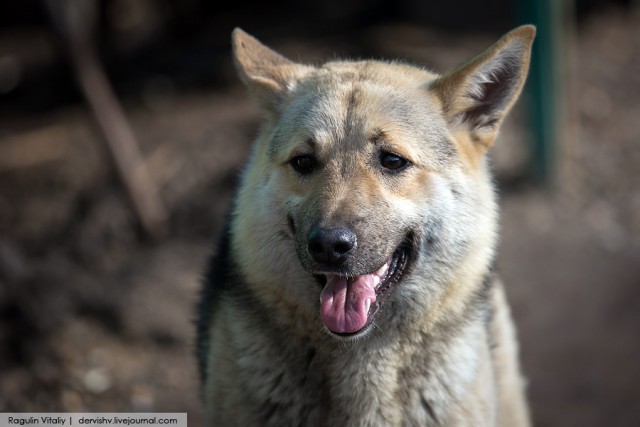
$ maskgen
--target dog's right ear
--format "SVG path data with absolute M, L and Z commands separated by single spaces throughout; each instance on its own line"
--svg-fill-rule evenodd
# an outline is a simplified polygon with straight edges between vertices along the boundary
M 232 42 L 235 65 L 241 79 L 246 85 L 261 107 L 271 114 L 276 114 L 292 89 L 294 88 L 297 82 L 312 71 L 313 67 L 295 63 L 265 46 L 256 39 L 239 28 L 235 28 L 232 34 Z
M 446 119 L 454 126 L 466 129 L 472 135 L 472 140 L 484 147 L 489 147 L 493 142 L 503 120 L 522 90 L 528 71 L 532 44 L 535 34 L 535 26 L 525 25 L 511 31 L 483 53 L 449 73 L 439 78 L 431 85 L 431 89 L 435 92 L 442 102 Z

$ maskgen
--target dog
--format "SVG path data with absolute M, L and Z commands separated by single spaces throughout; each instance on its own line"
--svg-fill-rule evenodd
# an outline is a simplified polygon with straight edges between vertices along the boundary
M 529 416 L 514 329 L 502 284 L 492 269 L 498 230 L 496 195 L 486 155 L 504 119 L 521 92 L 528 70 L 535 27 L 526 24 L 511 31 L 480 55 L 442 75 L 400 62 L 367 61 L 332 61 L 320 66 L 303 65 L 285 58 L 238 28 L 232 34 L 235 65 L 240 77 L 263 112 L 264 120 L 245 168 L 218 249 L 209 266 L 198 307 L 197 341 L 206 421 L 211 426 L 529 426 Z

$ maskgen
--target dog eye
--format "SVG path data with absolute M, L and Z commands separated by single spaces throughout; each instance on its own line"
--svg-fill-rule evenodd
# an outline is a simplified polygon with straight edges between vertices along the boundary
M 293 158 L 289 161 L 290 165 L 299 173 L 305 175 L 311 173 L 315 168 L 317 163 L 315 158 L 310 155 L 300 155 Z
M 408 160 L 401 157 L 392 153 L 386 152 L 383 151 L 380 155 L 380 163 L 382 167 L 391 171 L 399 171 L 405 168 L 409 164 Z

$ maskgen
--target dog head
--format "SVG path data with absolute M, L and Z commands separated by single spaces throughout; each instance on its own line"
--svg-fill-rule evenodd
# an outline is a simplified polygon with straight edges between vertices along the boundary
M 266 116 L 246 171 L 236 203 L 232 234 L 233 250 L 244 275 L 268 305 L 322 320 L 329 332 L 344 336 L 363 335 L 374 321 L 382 330 L 388 322 L 400 322 L 427 313 L 435 320 L 441 310 L 455 310 L 472 292 L 472 287 L 487 271 L 495 247 L 496 207 L 490 178 L 485 161 L 487 149 L 493 144 L 503 119 L 519 95 L 527 73 L 534 28 L 526 25 L 513 30 L 482 54 L 444 76 L 401 63 L 370 61 L 335 61 L 317 67 L 293 63 L 237 28 L 233 34 L 235 62 L 240 75 Z

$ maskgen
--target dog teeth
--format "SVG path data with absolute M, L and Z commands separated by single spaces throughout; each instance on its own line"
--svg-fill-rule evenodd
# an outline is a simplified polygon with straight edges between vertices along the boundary
M 389 266 L 390 263 L 388 262 L 386 263 L 376 271 L 375 275 L 381 280 L 386 274 L 388 270 Z
M 365 302 L 365 312 L 368 313 L 371 305 L 371 301 L 368 297 Z
M 376 287 L 380 284 L 381 280 L 381 279 L 378 275 L 374 275 L 373 280 L 374 287 Z

